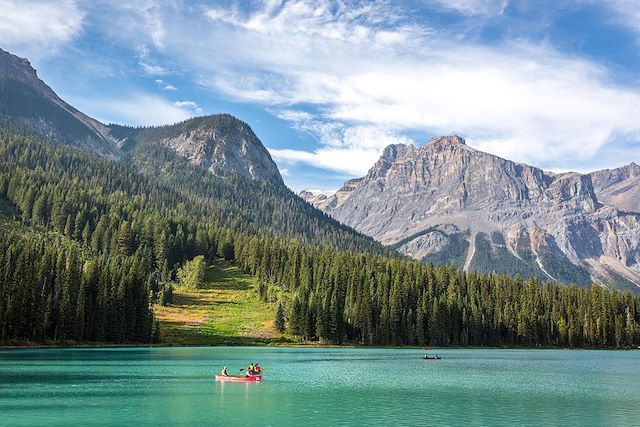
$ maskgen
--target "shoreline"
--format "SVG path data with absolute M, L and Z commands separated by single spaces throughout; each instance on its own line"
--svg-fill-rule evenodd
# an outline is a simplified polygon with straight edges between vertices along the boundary
M 153 348 L 157 347 L 170 348 L 218 347 L 273 347 L 296 348 L 337 348 L 360 349 L 412 349 L 426 351 L 437 349 L 438 351 L 451 349 L 456 350 L 465 349 L 474 350 L 483 349 L 522 350 L 600 350 L 623 351 L 640 351 L 640 346 L 636 348 L 632 347 L 573 347 L 551 346 L 539 346 L 535 347 L 525 346 L 449 346 L 433 347 L 411 346 L 371 346 L 342 344 L 344 345 L 293 343 L 230 343 L 221 344 L 217 343 L 205 344 L 183 344 L 161 343 L 96 343 L 66 344 L 20 344 L 0 345 L 0 350 L 55 349 L 97 349 L 102 348 L 106 349 L 121 348 Z

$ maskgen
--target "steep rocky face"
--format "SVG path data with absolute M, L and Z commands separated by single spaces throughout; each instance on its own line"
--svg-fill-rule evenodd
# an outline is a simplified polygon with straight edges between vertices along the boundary
M 36 71 L 31 66 L 28 60 L 18 57 L 0 49 L 0 115 L 3 120 L 12 122 L 21 126 L 25 126 L 33 131 L 62 143 L 74 146 L 97 154 L 114 158 L 118 156 L 118 151 L 114 139 L 110 137 L 108 128 L 98 121 L 80 112 L 59 98 L 52 89 L 37 77 Z
M 640 212 L 640 166 L 635 163 L 631 163 L 628 165 L 614 169 L 608 169 L 594 172 L 590 174 L 596 193 L 600 201 L 624 211 Z
M 174 125 L 147 128 L 138 130 L 129 128 L 114 127 L 114 134 L 124 136 L 123 144 L 126 148 L 141 142 L 159 144 L 170 148 L 193 164 L 206 169 L 216 176 L 226 176 L 232 174 L 240 174 L 250 179 L 262 179 L 282 183 L 282 179 L 277 167 L 269 153 L 251 129 L 247 124 L 228 114 L 215 115 L 193 118 Z
M 625 213 L 598 201 L 591 176 L 574 173 L 553 174 L 531 166 L 516 163 L 470 148 L 459 136 L 434 138 L 424 146 L 393 145 L 386 148 L 380 159 L 361 180 L 357 180 L 340 195 L 332 195 L 316 206 L 348 225 L 424 262 L 453 263 L 466 269 L 501 272 L 588 285 L 593 280 L 622 287 L 640 286 L 640 215 Z

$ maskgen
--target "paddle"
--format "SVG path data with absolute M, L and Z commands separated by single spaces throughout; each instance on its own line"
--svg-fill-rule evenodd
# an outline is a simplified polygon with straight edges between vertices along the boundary
M 240 368 L 239 370 L 240 372 L 244 371 L 244 368 Z M 264 368 L 261 368 L 261 372 L 264 371 Z

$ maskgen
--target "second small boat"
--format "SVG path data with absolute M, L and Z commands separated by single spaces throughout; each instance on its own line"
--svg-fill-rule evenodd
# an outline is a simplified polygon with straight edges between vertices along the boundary
M 425 360 L 441 360 L 441 357 L 437 355 L 424 355 L 423 358 Z

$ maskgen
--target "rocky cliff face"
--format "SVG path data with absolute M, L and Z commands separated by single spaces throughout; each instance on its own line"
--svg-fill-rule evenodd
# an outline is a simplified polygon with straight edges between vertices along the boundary
M 228 114 L 222 114 L 195 118 L 173 125 L 147 128 L 139 130 L 128 128 L 129 134 L 121 127 L 117 133 L 127 135 L 125 146 L 142 142 L 159 144 L 170 148 L 193 164 L 206 169 L 216 176 L 226 176 L 232 174 L 240 174 L 250 179 L 259 179 L 282 183 L 282 179 L 277 167 L 269 153 L 251 129 L 247 124 Z
M 608 169 L 595 172 L 590 174 L 597 197 L 603 202 L 624 211 L 640 212 L 640 166 L 635 163 L 630 164 L 616 169 Z
M 589 285 L 592 280 L 621 287 L 640 286 L 640 215 L 622 212 L 597 197 L 591 176 L 575 173 L 553 174 L 531 166 L 516 163 L 473 149 L 456 135 L 432 139 L 426 146 L 394 145 L 387 147 L 379 160 L 362 179 L 350 182 L 339 195 L 332 195 L 316 205 L 340 221 L 424 262 L 453 263 L 466 269 L 502 272 Z M 599 188 L 600 194 L 605 194 L 605 185 Z
M 53 90 L 37 77 L 36 71 L 31 66 L 28 60 L 18 57 L 0 49 L 0 116 L 4 119 L 62 143 L 74 146 L 100 155 L 116 158 L 118 154 L 115 140 L 110 136 L 108 128 L 98 121 L 82 113 L 71 106 L 58 97 Z

